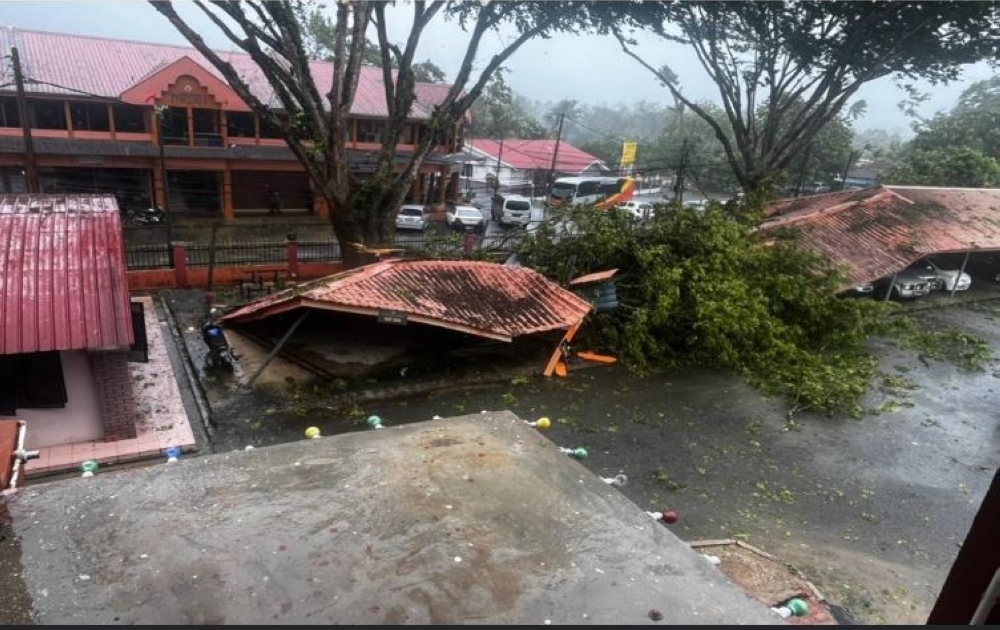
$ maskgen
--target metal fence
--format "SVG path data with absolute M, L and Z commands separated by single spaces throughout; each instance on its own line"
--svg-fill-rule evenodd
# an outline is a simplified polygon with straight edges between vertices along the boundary
M 336 240 L 313 240 L 309 241 L 298 241 L 298 262 L 324 262 L 337 261 L 341 259 L 341 254 L 339 244 Z
M 269 264 L 287 263 L 288 258 L 288 240 L 262 240 L 227 241 L 215 244 L 214 265 Z M 409 256 L 435 258 L 462 258 L 468 255 L 465 235 L 454 233 L 439 234 L 431 233 L 397 235 L 393 246 L 405 251 Z M 171 248 L 167 244 L 131 244 L 126 246 L 126 260 L 129 271 L 171 268 Z M 472 252 L 501 253 L 511 253 L 517 250 L 528 233 L 523 230 L 512 230 L 502 233 L 473 236 Z M 341 252 L 339 244 L 335 239 L 297 241 L 298 263 L 341 261 Z M 184 246 L 186 265 L 191 266 L 208 266 L 212 259 L 212 245 L 203 243 L 189 243 Z
M 170 247 L 165 244 L 142 244 L 140 245 L 126 245 L 125 250 L 127 269 L 132 270 L 143 270 L 171 268 L 171 256 Z
M 229 241 L 215 244 L 215 265 L 261 264 L 280 263 L 287 261 L 287 246 L 286 242 L 264 241 Z M 208 266 L 211 261 L 212 246 L 208 244 L 187 244 L 186 249 L 186 261 L 189 266 Z

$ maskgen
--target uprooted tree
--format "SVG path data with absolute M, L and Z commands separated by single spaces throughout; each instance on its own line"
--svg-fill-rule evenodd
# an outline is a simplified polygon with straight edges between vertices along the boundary
M 208 47 L 201 34 L 165 0 L 149 1 L 224 77 L 232 88 L 264 121 L 282 131 L 289 147 L 329 206 L 334 229 L 347 267 L 363 262 L 354 245 L 375 246 L 391 243 L 394 214 L 428 155 L 456 129 L 491 77 L 525 42 L 555 31 L 575 28 L 586 7 L 569 2 L 462 2 L 456 1 L 412 2 L 411 24 L 404 43 L 390 42 L 387 21 L 394 8 L 389 3 L 359 0 L 336 2 L 332 48 L 332 85 L 324 94 L 310 68 L 310 47 L 303 31 L 302 16 L 309 13 L 302 3 L 260 0 L 193 2 L 230 42 L 251 57 L 275 94 L 275 107 L 263 100 L 225 58 Z M 427 25 L 437 17 L 449 17 L 470 32 L 459 70 L 443 98 L 437 102 L 411 156 L 397 157 L 397 146 L 416 99 L 415 55 Z M 370 177 L 360 177 L 352 169 L 346 140 L 352 123 L 351 110 L 369 43 L 366 37 L 371 24 L 376 33 L 387 112 L 386 126 Z M 519 33 L 486 61 L 476 61 L 485 36 L 507 23 Z
M 834 119 L 865 84 L 890 75 L 898 81 L 924 79 L 936 83 L 958 78 L 961 64 L 997 59 L 998 6 L 991 2 L 802 2 L 708 2 L 600 4 L 597 17 L 600 30 L 613 32 L 625 52 L 646 68 L 668 89 L 673 99 L 684 104 L 711 125 L 724 148 L 729 166 L 745 191 L 754 191 L 775 172 L 787 168 L 825 125 Z M 632 34 L 638 29 L 690 47 L 718 90 L 725 115 L 721 120 L 686 96 L 675 72 L 661 61 L 643 57 Z
M 616 269 L 618 309 L 592 315 L 577 340 L 580 346 L 616 354 L 628 367 L 639 372 L 693 366 L 730 369 L 767 394 L 784 397 L 789 403 L 789 415 L 800 410 L 861 415 L 863 398 L 878 367 L 866 344 L 871 335 L 888 335 L 924 356 L 944 360 L 970 370 L 982 369 L 992 355 L 987 344 L 962 331 L 935 326 L 929 329 L 904 316 L 884 317 L 894 307 L 879 301 L 836 297 L 847 281 L 825 259 L 797 247 L 790 235 L 762 234 L 751 220 L 762 208 L 761 192 L 724 206 L 713 204 L 705 211 L 661 206 L 648 226 L 637 227 L 626 213 L 606 212 L 584 207 L 571 209 L 559 222 L 545 222 L 522 244 L 521 262 L 562 281 L 599 270 Z

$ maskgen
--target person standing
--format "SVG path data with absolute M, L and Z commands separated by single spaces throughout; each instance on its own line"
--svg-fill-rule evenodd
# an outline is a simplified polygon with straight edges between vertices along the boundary
M 270 200 L 270 212 L 276 214 L 280 214 L 282 210 L 282 199 L 280 193 L 276 190 L 274 190 L 271 195 Z

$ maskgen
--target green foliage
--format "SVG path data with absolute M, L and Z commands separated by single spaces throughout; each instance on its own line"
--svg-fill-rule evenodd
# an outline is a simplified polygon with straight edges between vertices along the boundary
M 662 366 L 696 364 L 733 369 L 767 394 L 786 396 L 796 409 L 860 414 L 860 401 L 874 373 L 875 361 L 863 348 L 878 316 L 890 307 L 875 301 L 837 299 L 834 295 L 843 282 L 821 260 L 784 242 L 766 244 L 754 233 L 752 221 L 736 222 L 726 215 L 755 216 L 759 201 L 750 199 L 745 207 L 724 209 L 716 204 L 703 212 L 662 206 L 648 229 L 634 229 L 626 218 L 589 209 L 573 210 L 565 219 L 581 237 L 568 236 L 556 225 L 543 225 L 521 253 L 526 263 L 561 280 L 606 268 L 618 268 L 617 287 L 621 307 L 615 312 L 594 315 L 581 342 L 615 353 L 631 368 L 642 373 Z
M 965 90 L 953 110 L 922 121 L 915 127 L 917 134 L 900 152 L 899 163 L 889 176 L 891 183 L 942 186 L 973 187 L 991 187 L 1000 184 L 1000 98 L 998 92 L 1000 77 L 994 77 L 974 84 Z
M 727 150 L 727 161 L 745 191 L 755 190 L 763 179 L 794 165 L 823 126 L 846 109 L 864 84 L 888 76 L 909 80 L 920 78 L 936 83 L 958 79 L 962 65 L 995 58 L 999 26 L 996 3 L 888 2 L 693 2 L 599 3 L 589 13 L 598 31 L 614 33 L 625 52 L 646 68 L 667 89 L 675 102 L 682 101 L 714 128 Z M 725 109 L 723 117 L 698 107 L 685 93 L 676 72 L 664 64 L 665 58 L 647 56 L 649 47 L 637 47 L 636 32 L 692 46 L 706 75 L 717 88 Z M 753 105 L 766 103 L 765 120 L 759 121 L 759 109 Z M 798 101 L 804 105 L 796 111 L 791 105 Z
M 985 155 L 978 150 L 967 147 L 948 147 L 930 150 L 912 149 L 904 151 L 898 164 L 890 173 L 887 179 L 889 183 L 955 187 L 993 187 L 1000 183 L 1000 163 L 995 158 Z
M 530 111 L 525 99 L 514 92 L 506 83 L 502 68 L 488 82 L 479 98 L 474 102 L 471 108 L 472 121 L 469 132 L 469 137 L 490 138 L 509 138 L 532 139 L 546 137 L 546 130 Z

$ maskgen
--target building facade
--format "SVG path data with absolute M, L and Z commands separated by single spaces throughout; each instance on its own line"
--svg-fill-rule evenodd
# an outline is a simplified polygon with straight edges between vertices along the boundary
M 0 48 L 5 55 L 17 47 L 25 83 L 27 113 L 35 155 L 28 156 L 13 76 L 8 63 L 0 82 L 0 193 L 25 193 L 29 161 L 34 167 L 43 193 L 113 193 L 122 209 L 142 210 L 155 204 L 176 214 L 230 219 L 268 212 L 277 192 L 283 212 L 328 216 L 328 209 L 283 139 L 254 113 L 199 53 L 192 48 L 6 28 L 0 29 Z M 359 175 L 372 168 L 385 126 L 386 108 L 380 68 L 363 67 L 359 81 L 349 140 L 350 159 Z M 462 146 L 462 125 L 458 125 L 424 163 L 407 199 L 419 203 L 439 203 L 457 193 L 460 166 L 447 158 Z M 418 84 L 416 102 L 398 148 L 400 168 L 414 149 L 436 104 L 442 101 L 450 87 L 445 85 Z M 222 52 L 259 98 L 275 107 L 278 103 L 266 80 L 247 54 Z M 314 61 L 310 66 L 321 93 L 329 91 L 333 64 Z
M 502 141 L 490 139 L 470 138 L 465 141 L 463 150 L 468 157 L 462 171 L 461 185 L 463 192 L 478 195 L 496 190 L 529 196 L 544 195 L 551 174 L 556 178 L 566 176 L 602 176 L 610 174 L 607 165 L 596 157 L 564 141 L 558 142 L 558 150 L 554 140 L 542 139 L 506 139 Z M 555 166 L 553 174 L 553 157 L 555 157 Z

